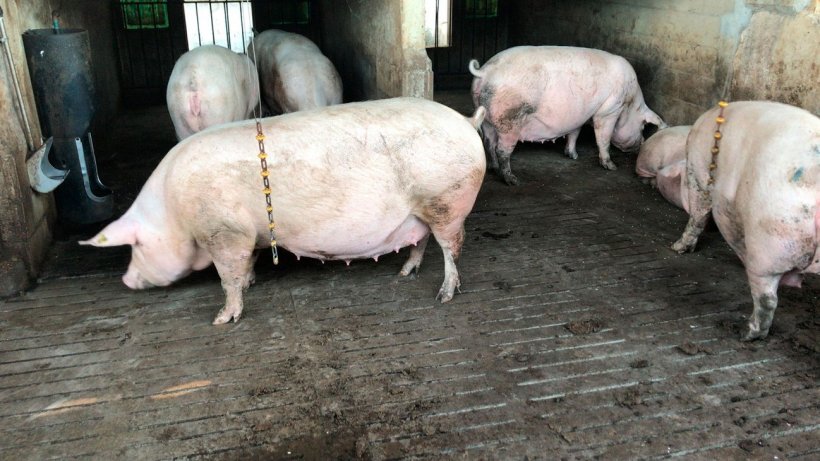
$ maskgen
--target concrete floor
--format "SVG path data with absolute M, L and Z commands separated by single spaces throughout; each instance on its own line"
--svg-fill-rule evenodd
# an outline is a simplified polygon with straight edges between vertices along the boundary
M 70 458 L 115 459 L 649 459 L 676 457 L 695 459 L 820 459 L 820 346 L 817 316 L 820 277 L 809 277 L 803 289 L 782 288 L 774 325 L 767 340 L 743 344 L 737 338 L 752 305 L 742 266 L 714 228 L 707 229 L 694 254 L 678 255 L 668 248 L 684 228 L 687 216 L 634 176 L 634 156 L 613 151 L 618 172 L 599 168 L 589 133 L 583 133 L 576 162 L 561 155 L 563 144 L 520 145 L 513 156 L 513 168 L 523 185 L 509 188 L 490 172 L 467 224 L 467 238 L 459 264 L 463 288 L 449 304 L 433 300 L 444 274 L 441 250 L 431 242 L 419 276 L 409 279 L 396 277 L 408 250 L 373 261 L 321 263 L 285 255 L 277 268 L 261 256 L 240 323 L 217 327 L 210 323 L 224 300 L 215 270 L 198 272 L 170 287 L 134 292 L 119 281 L 130 255 L 126 248 L 94 249 L 75 245 L 92 230 L 60 235 L 37 288 L 0 304 L 0 459 Z M 175 139 L 163 107 L 125 113 L 116 125 L 112 141 L 97 153 L 102 178 L 117 194 L 118 216 L 132 202 L 144 180 Z M 463 94 L 441 94 L 438 98 L 465 112 L 470 105 Z

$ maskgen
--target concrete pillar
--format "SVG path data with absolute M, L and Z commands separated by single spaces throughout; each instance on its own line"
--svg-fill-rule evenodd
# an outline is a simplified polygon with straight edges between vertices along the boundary
M 324 51 L 340 72 L 345 86 L 345 101 L 351 101 L 386 98 L 400 96 L 411 96 L 432 98 L 432 68 L 425 49 L 423 24 L 424 18 L 424 2 L 417 0 L 349 0 L 344 2 L 321 0 Z
M 50 227 L 53 222 L 53 201 L 50 195 L 38 194 L 30 188 L 25 162 L 30 154 L 12 80 L 13 71 L 20 84 L 34 139 L 38 148 L 41 135 L 29 79 L 21 33 L 27 29 L 37 27 L 48 27 L 44 20 L 49 16 L 47 0 L 36 1 L 19 8 L 16 1 L 0 0 L 4 15 L 4 22 L 15 68 L 10 68 L 4 52 L 0 65 L 0 144 L 0 296 L 10 295 L 25 289 L 37 272 L 51 238 Z

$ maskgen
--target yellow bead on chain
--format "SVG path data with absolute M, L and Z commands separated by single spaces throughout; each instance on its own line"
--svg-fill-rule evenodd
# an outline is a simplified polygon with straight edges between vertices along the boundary
M 720 149 L 720 141 L 722 138 L 721 127 L 726 121 L 724 114 L 724 109 L 730 104 L 727 102 L 722 100 L 718 103 L 719 109 L 719 114 L 715 120 L 717 124 L 716 130 L 714 134 L 714 143 L 711 150 L 712 158 L 709 168 L 709 177 L 708 184 L 714 184 L 714 171 L 716 168 L 716 162 Z
M 277 244 L 274 231 L 276 227 L 273 216 L 273 210 L 271 198 L 271 190 L 269 180 L 269 173 L 267 165 L 267 159 L 268 155 L 265 151 L 264 141 L 265 137 L 262 131 L 261 121 L 257 120 L 256 124 L 257 134 L 255 138 L 258 142 L 259 152 L 258 157 L 261 163 L 261 176 L 263 180 L 263 184 L 264 188 L 262 190 L 265 195 L 266 205 L 266 210 L 268 214 L 269 221 L 270 243 L 274 265 L 278 265 L 278 257 Z

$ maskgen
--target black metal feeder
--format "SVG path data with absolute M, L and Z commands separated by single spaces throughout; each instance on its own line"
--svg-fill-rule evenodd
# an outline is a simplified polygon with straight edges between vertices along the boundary
M 52 136 L 54 140 L 51 155 L 52 163 L 57 167 L 69 171 L 65 181 L 54 190 L 59 219 L 67 224 L 82 225 L 104 221 L 113 215 L 113 193 L 99 179 L 91 133 L 89 128 L 94 112 L 94 91 L 88 33 L 82 29 L 32 29 L 23 33 L 23 41 L 40 123 L 45 136 Z

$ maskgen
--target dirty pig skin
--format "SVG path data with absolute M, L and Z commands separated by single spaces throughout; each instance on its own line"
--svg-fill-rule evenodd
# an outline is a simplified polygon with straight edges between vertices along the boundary
M 487 167 L 478 128 L 485 113 L 481 108 L 469 119 L 438 103 L 418 98 L 397 98 L 333 106 L 263 119 L 278 245 L 299 256 L 338 260 L 373 258 L 411 245 L 409 257 L 399 273 L 404 276 L 419 268 L 430 233 L 441 246 L 444 257 L 444 280 L 437 297 L 449 302 L 460 283 L 456 265 L 464 240 L 464 221 L 473 206 Z M 214 127 L 184 139 L 164 157 L 126 213 L 83 244 L 98 246 L 132 245 L 132 259 L 122 281 L 132 289 L 168 285 L 193 271 L 216 265 L 227 301 L 214 320 L 215 325 L 238 320 L 243 310 L 243 292 L 254 280 L 255 249 L 270 247 L 266 203 L 262 188 L 255 123 L 251 120 Z
M 298 34 L 271 29 L 263 32 L 253 38 L 247 49 L 248 55 L 255 60 L 258 69 L 263 98 L 272 114 L 279 114 L 334 105 L 342 102 L 342 85 L 340 76 L 331 62 L 310 39 Z
M 518 184 L 518 179 L 511 173 L 510 156 L 518 140 L 543 142 L 567 135 L 565 154 L 573 159 L 577 158 L 576 143 L 581 127 L 591 119 L 594 128 L 600 163 L 605 169 L 616 170 L 609 153 L 610 142 L 623 151 L 636 151 L 642 141 L 642 130 L 645 123 L 655 124 L 662 128 L 666 126 L 659 116 L 646 106 L 634 70 L 624 58 L 596 49 L 555 46 L 518 46 L 500 52 L 480 67 L 476 60 L 471 60 L 468 67 L 474 77 L 471 92 L 475 106 L 485 106 L 487 113 L 482 129 L 491 167 L 499 172 L 507 184 Z
M 688 211 L 688 202 L 686 184 L 683 180 L 685 176 L 686 162 L 686 141 L 692 126 L 676 126 L 660 130 L 654 134 L 641 145 L 636 162 L 635 173 L 656 188 L 666 200 L 683 209 Z
M 713 184 L 709 183 L 719 108 L 706 111 L 693 126 L 686 145 L 686 174 L 689 220 L 681 238 L 671 247 L 680 253 L 693 250 L 711 214 L 722 235 L 744 264 L 753 299 L 753 311 L 742 339 L 749 340 L 767 337 L 778 301 L 777 293 L 778 285 L 801 286 L 803 273 L 820 274 L 820 118 L 802 109 L 785 104 L 763 101 L 730 102 L 724 110 L 718 152 L 714 157 Z
M 250 118 L 259 103 L 258 78 L 255 66 L 249 58 L 217 45 L 204 45 L 183 54 L 174 65 L 166 91 L 166 103 L 179 141 L 208 127 Z

